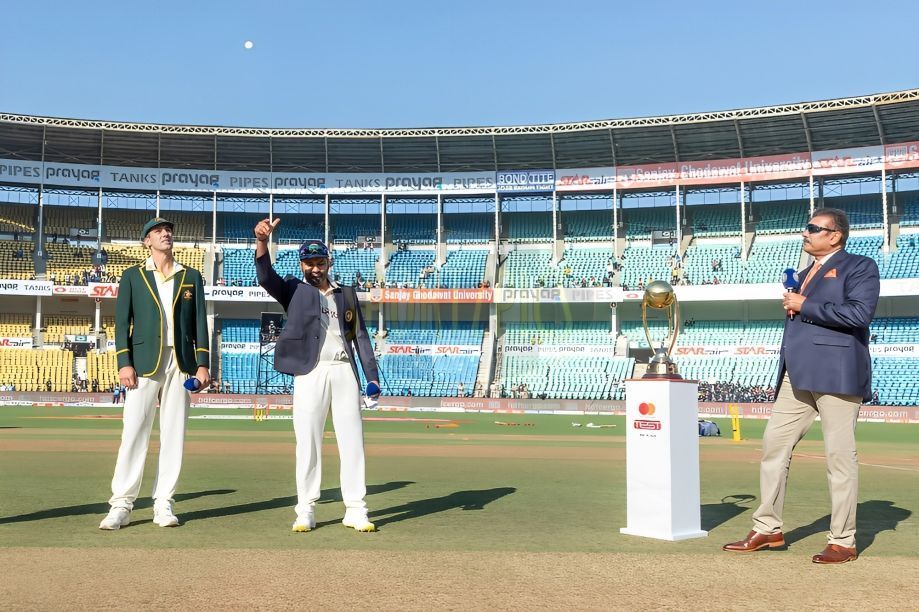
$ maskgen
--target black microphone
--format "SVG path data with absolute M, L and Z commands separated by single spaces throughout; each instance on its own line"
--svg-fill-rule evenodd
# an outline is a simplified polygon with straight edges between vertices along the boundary
M 782 283 L 784 288 L 789 292 L 798 293 L 800 288 L 800 281 L 799 276 L 796 270 L 792 268 L 786 268 L 782 274 Z M 794 311 L 788 311 L 788 315 L 793 321 L 795 315 Z

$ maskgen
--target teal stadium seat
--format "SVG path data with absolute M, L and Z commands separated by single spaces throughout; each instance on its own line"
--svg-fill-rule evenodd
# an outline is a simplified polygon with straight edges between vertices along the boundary
M 506 326 L 501 346 L 537 345 L 541 347 L 560 346 L 586 346 L 605 347 L 609 349 L 609 355 L 532 355 L 502 352 L 501 383 L 506 393 L 522 384 L 526 384 L 532 397 L 544 394 L 547 398 L 589 400 L 623 399 L 622 381 L 631 376 L 634 366 L 634 358 L 613 356 L 616 338 L 609 330 L 608 324 L 591 322 L 572 322 L 552 327 L 539 327 L 529 323 L 510 322 Z

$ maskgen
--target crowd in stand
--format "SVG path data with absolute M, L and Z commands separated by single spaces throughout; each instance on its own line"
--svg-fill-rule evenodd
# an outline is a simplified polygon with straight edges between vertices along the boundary
M 700 402 L 737 402 L 741 403 L 762 402 L 773 402 L 775 397 L 775 389 L 771 386 L 745 386 L 735 383 L 721 381 L 713 383 L 700 381 L 698 385 L 698 398 Z
M 92 268 L 84 270 L 79 273 L 61 275 L 57 277 L 51 272 L 48 276 L 49 280 L 58 284 L 72 286 L 86 286 L 90 283 L 117 283 L 118 279 L 115 275 L 107 273 L 104 265 L 94 265 Z

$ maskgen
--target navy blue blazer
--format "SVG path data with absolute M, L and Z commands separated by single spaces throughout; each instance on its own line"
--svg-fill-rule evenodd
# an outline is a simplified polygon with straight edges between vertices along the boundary
M 272 267 L 270 256 L 267 254 L 256 259 L 256 270 L 259 283 L 287 312 L 288 318 L 275 346 L 275 370 L 292 375 L 303 375 L 313 370 L 318 362 L 322 338 L 322 329 L 320 321 L 320 291 L 308 283 L 292 278 L 282 279 Z M 376 361 L 355 291 L 349 287 L 337 287 L 333 292 L 339 314 L 339 323 L 344 346 L 358 385 L 360 380 L 354 358 L 355 347 L 367 381 L 379 381 Z
M 867 401 L 871 398 L 871 360 L 869 350 L 869 325 L 874 316 L 880 292 L 879 270 L 876 262 L 870 258 L 839 251 L 816 274 L 801 293 L 806 297 L 800 313 L 792 319 L 786 317 L 781 349 L 776 394 L 787 370 L 794 389 L 821 393 L 858 396 Z M 801 279 L 805 279 L 813 264 L 798 273 Z

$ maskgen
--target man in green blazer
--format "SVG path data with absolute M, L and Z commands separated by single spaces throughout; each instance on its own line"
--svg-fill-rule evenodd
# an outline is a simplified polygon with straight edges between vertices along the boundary
M 142 264 L 127 269 L 121 277 L 116 307 L 116 352 L 120 383 L 127 389 L 123 417 L 123 432 L 112 484 L 111 510 L 100 524 L 100 529 L 115 530 L 130 523 L 130 513 L 139 492 L 158 397 L 160 406 L 160 448 L 158 472 L 154 487 L 154 523 L 162 527 L 176 526 L 179 522 L 172 509 L 173 499 L 182 463 L 185 429 L 191 399 L 184 383 L 192 376 L 197 382 L 197 390 L 209 385 L 210 344 L 206 315 L 203 280 L 200 272 L 176 262 L 173 255 L 173 223 L 158 217 L 144 224 L 141 235 L 143 243 L 150 251 L 150 257 Z

